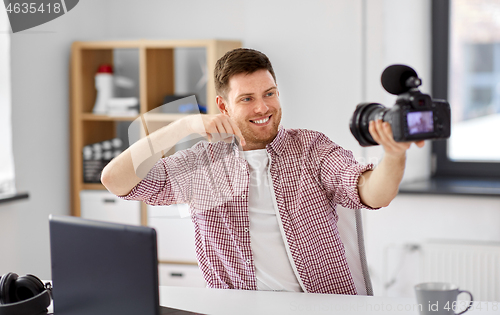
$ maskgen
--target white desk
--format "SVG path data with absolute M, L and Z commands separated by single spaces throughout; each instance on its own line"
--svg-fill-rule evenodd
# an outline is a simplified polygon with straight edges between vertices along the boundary
M 160 287 L 160 304 L 166 306 L 213 315 L 232 315 L 237 314 L 241 315 L 270 314 L 275 315 L 284 314 L 288 315 L 299 314 L 313 315 L 318 314 L 376 314 L 387 315 L 408 314 L 419 315 L 416 298 L 399 298 L 364 296 L 354 296 L 323 294 L 315 294 L 284 292 L 250 291 L 242 290 L 225 290 L 198 288 L 174 287 Z M 500 314 L 500 302 L 475 302 L 474 308 L 465 313 L 479 315 Z
M 355 296 L 320 294 L 236 290 L 222 290 L 214 289 L 160 286 L 160 305 L 213 315 L 246 315 L 267 315 L 265 314 L 276 315 L 284 314 L 289 315 L 302 314 L 306 315 L 325 314 L 354 314 L 358 315 L 371 314 L 391 315 L 408 314 L 418 315 L 418 308 L 415 298 L 399 298 L 364 296 Z M 500 302 L 475 302 L 473 309 L 464 314 L 479 315 L 487 315 L 500 314 Z M 48 310 L 52 313 L 52 304 Z

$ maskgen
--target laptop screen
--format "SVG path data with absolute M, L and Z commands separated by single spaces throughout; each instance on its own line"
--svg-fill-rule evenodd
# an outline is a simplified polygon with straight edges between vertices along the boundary
M 158 275 L 156 233 L 153 228 L 142 226 L 134 226 L 87 220 L 75 217 L 49 216 L 54 309 L 54 313 L 58 315 L 89 315 L 130 314 L 159 315 Z

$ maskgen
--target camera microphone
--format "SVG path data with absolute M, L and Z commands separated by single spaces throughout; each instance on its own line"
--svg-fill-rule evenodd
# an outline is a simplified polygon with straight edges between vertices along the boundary
M 386 91 L 392 94 L 397 95 L 408 91 L 412 88 L 417 87 L 421 85 L 421 81 L 418 76 L 414 69 L 405 65 L 396 64 L 388 67 L 384 70 L 381 77 L 381 81 L 382 85 Z

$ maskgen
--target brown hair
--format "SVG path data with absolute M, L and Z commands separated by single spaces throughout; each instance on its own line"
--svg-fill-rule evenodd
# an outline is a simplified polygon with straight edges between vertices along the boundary
M 214 75 L 215 86 L 216 94 L 225 98 L 229 89 L 229 79 L 236 74 L 245 73 L 251 74 L 258 70 L 264 69 L 268 70 L 276 83 L 276 77 L 270 61 L 266 55 L 256 50 L 245 48 L 238 48 L 228 52 L 218 60 L 215 66 Z

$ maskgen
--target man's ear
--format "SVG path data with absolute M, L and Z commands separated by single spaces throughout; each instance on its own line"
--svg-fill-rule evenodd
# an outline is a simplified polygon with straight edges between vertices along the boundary
M 221 97 L 223 96 L 217 95 L 216 98 L 216 103 L 219 109 L 219 111 L 223 114 L 228 115 L 227 106 L 226 101 Z

